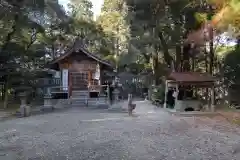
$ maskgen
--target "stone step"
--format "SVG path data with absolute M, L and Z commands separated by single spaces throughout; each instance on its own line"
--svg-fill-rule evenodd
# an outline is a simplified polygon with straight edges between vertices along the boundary
M 85 100 L 89 98 L 86 96 L 71 96 L 71 98 L 69 99 L 74 100 L 81 99 L 85 99 Z
M 86 102 L 85 101 L 81 101 L 75 100 L 76 101 L 71 101 L 71 105 L 77 106 L 75 105 L 80 106 L 87 106 Z
M 87 91 L 72 91 L 72 96 L 88 96 L 89 94 L 89 92 Z

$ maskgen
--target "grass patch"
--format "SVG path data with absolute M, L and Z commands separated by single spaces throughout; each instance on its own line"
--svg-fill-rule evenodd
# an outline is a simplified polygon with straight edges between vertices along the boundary
M 240 118 L 236 118 L 238 119 L 234 119 L 233 118 L 232 123 L 240 126 Z

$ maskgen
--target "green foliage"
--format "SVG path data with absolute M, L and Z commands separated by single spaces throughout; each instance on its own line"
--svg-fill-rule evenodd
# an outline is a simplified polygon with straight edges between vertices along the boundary
M 71 0 L 71 4 L 70 2 L 68 6 L 71 11 L 71 12 L 70 16 L 76 20 L 80 20 L 89 21 L 93 19 L 93 13 L 91 9 L 92 9 L 93 5 L 91 2 L 92 1 L 86 0 Z
M 240 56 L 240 49 L 238 46 L 236 49 L 229 52 L 226 57 L 224 63 L 224 68 L 223 68 L 225 80 L 225 84 L 228 86 L 232 86 L 239 85 L 240 79 L 240 60 L 239 62 Z
M 36 69 L 42 68 L 45 62 L 46 49 L 47 49 L 42 38 L 46 36 L 46 32 L 48 24 L 52 23 L 51 19 L 54 17 L 63 19 L 66 18 L 65 12 L 63 11 L 61 6 L 55 1 L 40 1 L 30 0 L 28 1 L 2 1 L 0 6 L 1 10 L 0 15 L 0 33 L 2 33 L 0 37 L 0 73 L 1 81 L 5 84 L 6 92 L 10 88 L 24 82 L 27 78 L 27 80 L 34 78 L 34 73 Z
M 111 56 L 107 56 L 111 59 L 114 59 L 115 63 L 119 66 L 120 65 L 124 65 L 129 63 L 129 61 L 125 61 L 126 59 L 123 60 L 122 56 L 123 57 L 125 58 L 128 53 L 129 55 L 129 50 L 130 30 L 129 25 L 131 18 L 129 15 L 129 9 L 124 0 L 111 1 L 105 0 L 102 8 L 102 12 L 100 16 L 98 17 L 97 22 L 103 29 L 103 30 L 109 38 L 107 38 L 109 43 L 108 42 L 108 46 Z
M 157 101 L 161 100 L 159 101 L 164 101 L 165 93 L 165 87 L 162 85 L 158 86 L 155 86 L 151 89 L 153 89 L 152 97 L 151 95 L 152 99 L 153 102 Z

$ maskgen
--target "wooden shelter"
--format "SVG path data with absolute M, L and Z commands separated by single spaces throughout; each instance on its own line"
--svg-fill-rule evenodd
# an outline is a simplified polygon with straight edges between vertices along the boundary
M 206 87 L 215 85 L 214 84 L 214 78 L 210 75 L 206 73 L 190 72 L 174 72 L 169 75 L 168 79 L 171 80 L 176 81 L 174 82 L 180 85 L 184 85 L 186 86 L 188 85 L 192 85 L 202 87 L 206 86 Z
M 108 78 L 107 76 L 107 72 L 111 72 L 114 70 L 113 69 L 112 65 L 108 62 L 102 59 L 95 54 L 91 53 L 84 48 L 81 42 L 77 40 L 74 44 L 66 53 L 55 59 L 49 64 L 49 68 L 56 70 L 58 72 L 61 79 L 61 86 L 62 90 L 68 92 L 70 96 L 73 90 L 78 91 L 85 90 L 94 89 L 98 88 L 98 86 L 102 85 L 104 81 Z
M 168 77 L 166 81 L 165 88 L 165 100 L 164 107 L 167 108 L 167 96 L 169 92 L 169 88 L 173 88 L 173 91 L 174 89 L 176 94 L 175 97 L 175 106 L 174 108 L 178 111 L 186 111 L 187 108 L 191 108 L 194 110 L 199 110 L 200 101 L 198 99 L 194 99 L 191 97 L 183 96 L 179 94 L 184 94 L 184 90 L 180 92 L 180 87 L 184 87 L 183 88 L 187 87 L 204 88 L 210 88 L 211 94 L 211 106 L 208 106 L 209 109 L 210 107 L 213 112 L 214 108 L 214 85 L 215 81 L 214 77 L 211 76 L 205 73 L 191 72 L 172 72 Z

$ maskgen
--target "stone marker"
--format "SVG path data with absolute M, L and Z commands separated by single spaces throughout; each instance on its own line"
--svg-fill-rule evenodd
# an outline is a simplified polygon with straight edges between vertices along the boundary
M 128 94 L 128 112 L 129 116 L 132 116 L 132 111 L 136 108 L 136 104 L 133 104 L 132 101 L 132 94 Z

